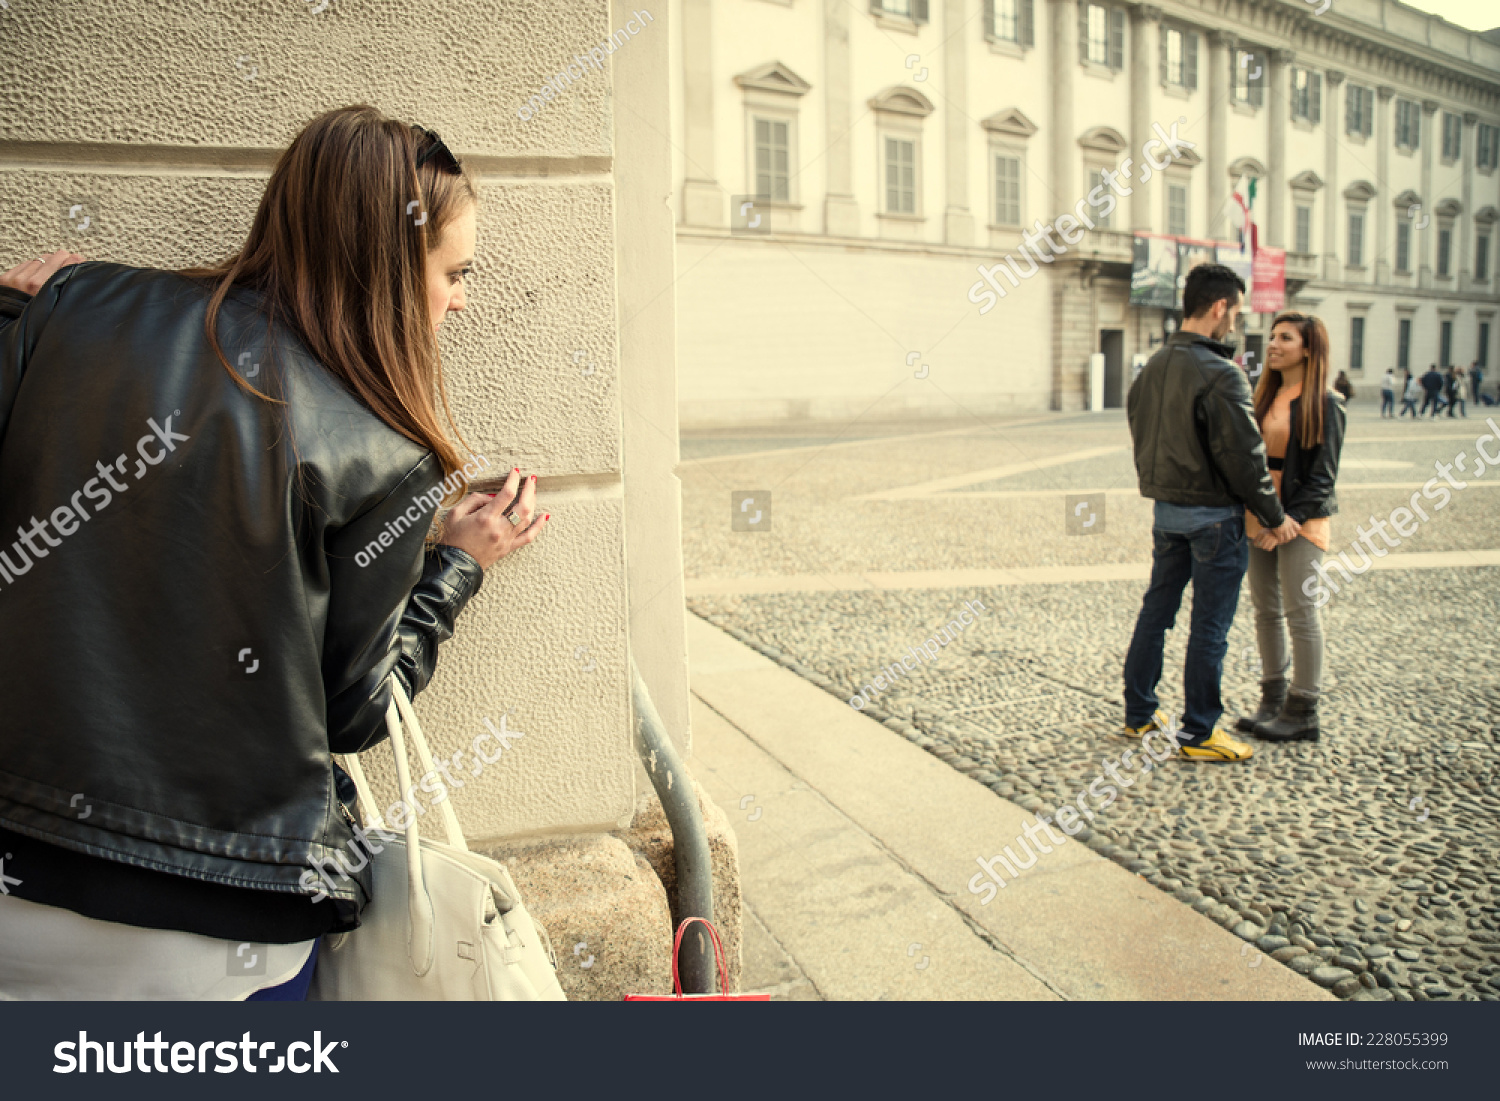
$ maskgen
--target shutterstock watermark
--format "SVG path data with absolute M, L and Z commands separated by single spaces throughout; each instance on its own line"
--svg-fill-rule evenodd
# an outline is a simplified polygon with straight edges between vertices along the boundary
M 968 885 L 970 894 L 983 895 L 980 906 L 989 904 L 1007 884 L 997 864 L 1014 880 L 1021 872 L 1034 866 L 1041 855 L 1048 854 L 1086 827 L 1082 817 L 1094 822 L 1094 811 L 1105 809 L 1119 797 L 1120 789 L 1128 789 L 1147 771 L 1176 754 L 1178 744 L 1176 723 L 1167 730 L 1150 730 L 1141 737 L 1141 762 L 1136 778 L 1131 778 L 1120 770 L 1131 767 L 1130 762 L 1137 752 L 1134 748 L 1123 752 L 1118 763 L 1110 757 L 1101 761 L 1101 774 L 1073 797 L 1073 802 L 1059 805 L 1052 816 L 1037 814 L 1002 852 L 987 859 L 975 857 L 981 871 L 970 878 Z M 1167 742 L 1163 752 L 1157 754 L 1150 741 L 1154 737 Z M 1037 836 L 1044 827 L 1054 845 L 1050 845 Z M 1051 827 L 1054 820 L 1067 836 L 1060 835 Z M 1091 809 L 1086 794 L 1096 802 Z M 1021 853 L 1030 858 L 1023 861 Z
M 115 476 L 126 474 L 131 457 L 121 453 L 112 464 L 96 462 L 97 476 L 88 480 L 65 504 L 53 509 L 45 521 L 30 516 L 30 527 L 17 527 L 19 538 L 8 550 L 0 550 L 0 577 L 13 585 L 16 578 L 30 571 L 35 563 L 61 545 L 62 539 L 73 534 L 92 517 L 83 499 L 93 504 L 93 516 L 102 512 L 118 494 L 124 494 L 131 486 Z M 146 420 L 150 431 L 137 440 L 134 474 L 137 481 L 174 451 L 177 444 L 191 439 L 188 435 L 176 432 L 172 427 L 173 417 L 182 415 L 175 409 L 162 426 L 153 417 Z M 48 521 L 58 537 L 48 534 Z
M 1369 516 L 1370 531 L 1356 526 L 1357 537 L 1346 550 L 1317 564 L 1302 586 L 1304 594 L 1320 609 L 1342 588 L 1329 573 L 1337 569 L 1346 585 L 1373 568 L 1374 560 L 1382 558 L 1418 531 L 1419 523 L 1431 519 L 1418 498 L 1431 502 L 1434 514 L 1448 506 L 1456 493 L 1467 488 L 1470 482 L 1454 478 L 1454 469 L 1476 481 L 1492 469 L 1500 469 L 1500 449 L 1493 453 L 1486 446 L 1492 442 L 1500 445 L 1500 426 L 1492 416 L 1485 421 L 1490 431 L 1479 436 L 1473 446 L 1477 456 L 1473 471 L 1468 470 L 1468 451 L 1460 451 L 1452 462 L 1435 461 L 1436 475 L 1410 496 L 1409 504 L 1394 508 L 1384 520 Z M 1349 556 L 1352 550 L 1359 558 L 1358 564 Z M 1385 546 L 1374 543 L 1376 534 Z M 1388 533 L 1388 528 L 1395 530 L 1395 537 Z
M 481 471 L 490 465 L 488 460 L 482 456 L 471 456 L 471 461 L 426 492 L 412 497 L 412 504 L 394 521 L 388 523 L 380 535 L 355 555 L 355 560 L 362 568 L 367 566 L 403 532 L 434 512 L 443 499 L 459 487 L 468 483 Z M 418 516 L 414 518 L 409 515 L 412 510 L 418 511 Z
M 384 843 L 398 839 L 389 830 L 404 830 L 414 819 L 426 813 L 427 808 L 414 793 L 418 789 L 431 796 L 431 805 L 437 805 L 450 797 L 450 789 L 461 789 L 466 783 L 455 774 L 466 751 L 459 749 L 448 758 L 434 759 L 435 768 L 422 776 L 388 807 L 385 814 L 365 827 L 353 823 L 355 838 L 347 847 L 359 863 L 346 862 L 343 850 L 323 861 L 314 861 L 315 871 L 304 871 L 299 881 L 304 890 L 315 891 L 313 902 L 322 901 L 336 887 L 328 866 L 343 880 L 363 869 L 372 857 L 384 851 Z M 520 731 L 507 729 L 507 715 L 502 715 L 498 729 L 487 716 L 481 719 L 487 730 L 473 739 L 469 749 L 475 760 L 467 775 L 474 778 L 481 776 L 486 765 L 495 763 L 511 747 L 511 742 L 526 735 Z M 492 755 L 480 748 L 488 739 L 499 746 Z M 320 878 L 328 890 L 319 888 Z
M 1036 218 L 1033 229 L 1025 231 L 1019 252 L 1028 269 L 1022 270 L 1012 252 L 989 268 L 979 264 L 976 270 L 982 278 L 969 287 L 968 300 L 980 305 L 979 314 L 985 314 L 1008 292 L 996 277 L 1004 274 L 1012 289 L 1067 252 L 1067 245 L 1076 245 L 1082 238 L 1082 227 L 1095 230 L 1096 222 L 1083 210 L 1086 204 L 1097 212 L 1099 219 L 1107 218 L 1118 204 L 1118 199 L 1132 194 L 1132 188 L 1121 184 L 1120 179 L 1132 179 L 1133 158 L 1127 158 L 1117 170 L 1105 169 L 1099 174 L 1104 181 L 1077 202 L 1071 214 L 1062 214 L 1045 226 Z M 1145 183 L 1183 156 L 1183 151 L 1196 149 L 1196 144 L 1178 136 L 1177 126 L 1187 121 L 1185 117 L 1171 124 L 1169 133 L 1158 123 L 1152 123 L 1157 136 L 1147 140 L 1142 147 L 1140 182 Z M 1157 160 L 1155 149 L 1166 148 L 1165 161 Z M 1055 231 L 1064 244 L 1055 243 L 1050 237 Z
M 622 28 L 596 46 L 589 48 L 587 58 L 577 55 L 549 80 L 540 87 L 518 111 L 518 116 L 522 122 L 528 122 L 548 104 L 574 82 L 582 79 L 587 68 L 602 70 L 604 59 L 644 30 L 646 24 L 654 22 L 654 18 L 645 8 L 635 12 Z
M 941 647 L 948 645 L 966 626 L 972 626 L 975 620 L 972 616 L 987 609 L 981 601 L 965 601 L 966 610 L 950 621 L 938 632 L 916 648 L 908 647 L 908 657 L 902 658 L 899 665 L 893 664 L 887 667 L 875 678 L 873 683 L 864 685 L 861 693 L 857 693 L 848 700 L 849 705 L 857 710 L 863 710 L 874 696 L 892 686 L 905 672 L 915 668 L 918 663 L 924 659 L 929 662 L 935 660 Z

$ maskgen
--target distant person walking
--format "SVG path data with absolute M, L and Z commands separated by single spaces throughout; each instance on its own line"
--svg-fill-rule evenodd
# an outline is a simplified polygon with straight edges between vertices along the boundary
M 1441 395 L 1445 381 L 1442 375 L 1438 370 L 1436 364 L 1432 364 L 1428 372 L 1422 376 L 1422 386 L 1426 395 L 1419 414 L 1425 414 L 1430 406 L 1432 410 L 1432 416 L 1436 417 L 1442 408 L 1443 400 Z
M 1484 376 L 1483 369 L 1476 360 L 1471 365 L 1469 372 L 1470 387 L 1472 392 L 1472 399 L 1477 408 L 1489 403 L 1482 394 L 1482 387 Z
M 1394 370 L 1389 368 L 1385 373 L 1382 381 L 1381 396 L 1381 418 L 1395 418 L 1395 394 L 1396 380 Z
M 1288 311 L 1273 320 L 1266 371 L 1254 394 L 1255 415 L 1265 440 L 1271 475 L 1288 516 L 1300 524 L 1298 536 L 1281 544 L 1249 514 L 1245 520 L 1252 545 L 1248 570 L 1262 672 L 1260 705 L 1255 714 L 1238 719 L 1237 728 L 1269 741 L 1317 740 L 1320 734 L 1317 707 L 1322 685 L 1324 638 L 1320 610 L 1304 587 L 1329 548 L 1330 518 L 1338 509 L 1334 492 L 1346 419 L 1344 398 L 1325 387 L 1330 344 L 1324 323 L 1315 316 Z
M 1184 321 L 1146 365 L 1128 393 L 1127 410 L 1141 495 L 1154 500 L 1153 567 L 1124 665 L 1125 727 L 1117 733 L 1138 740 L 1154 729 L 1171 730 L 1172 720 L 1160 709 L 1156 689 L 1162 674 L 1165 631 L 1173 628 L 1187 582 L 1193 585 L 1191 623 L 1184 669 L 1185 706 L 1178 738 L 1180 755 L 1191 760 L 1244 761 L 1255 751 L 1218 724 L 1223 712 L 1220 690 L 1224 653 L 1249 558 L 1244 516 L 1248 508 L 1278 544 L 1295 538 L 1299 525 L 1284 511 L 1270 474 L 1265 446 L 1255 422 L 1246 374 L 1228 359 L 1231 349 L 1219 341 L 1235 327 L 1243 304 L 1244 282 L 1230 267 L 1205 263 L 1190 270 L 1184 290 Z
M 1448 418 L 1454 418 L 1454 408 L 1459 408 L 1460 414 L 1466 418 L 1466 405 L 1469 395 L 1468 379 L 1462 367 L 1457 367 L 1452 370 L 1449 381 L 1449 399 Z
M 1402 406 L 1398 417 L 1410 412 L 1414 420 L 1418 418 L 1417 402 L 1423 394 L 1423 389 L 1419 379 L 1408 370 L 1406 372 Z
M 1346 402 L 1353 399 L 1355 391 L 1345 371 L 1341 370 L 1333 384 L 1333 388 L 1345 398 Z

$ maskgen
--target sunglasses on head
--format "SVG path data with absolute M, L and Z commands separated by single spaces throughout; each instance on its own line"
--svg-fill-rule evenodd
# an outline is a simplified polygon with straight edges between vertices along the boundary
M 452 174 L 460 174 L 461 170 L 458 160 L 436 132 L 412 124 L 412 128 L 419 136 L 419 141 L 426 141 L 418 151 L 415 162 L 418 170 L 430 160 L 435 160 L 439 169 Z

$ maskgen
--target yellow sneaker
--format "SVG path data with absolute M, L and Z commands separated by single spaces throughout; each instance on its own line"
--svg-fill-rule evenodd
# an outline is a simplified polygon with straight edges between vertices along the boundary
M 1173 734 L 1173 721 L 1164 710 L 1158 709 L 1147 723 L 1138 727 L 1132 727 L 1127 724 L 1115 730 L 1116 736 L 1134 741 L 1138 741 L 1148 733 L 1154 730 Z
M 1249 759 L 1254 753 L 1253 747 L 1234 738 L 1221 726 L 1216 725 L 1209 737 L 1201 743 L 1194 745 L 1179 745 L 1180 756 L 1188 759 L 1218 762 L 1241 761 Z

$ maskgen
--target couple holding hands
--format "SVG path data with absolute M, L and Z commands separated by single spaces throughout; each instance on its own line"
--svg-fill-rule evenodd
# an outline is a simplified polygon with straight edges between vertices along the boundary
M 1153 729 L 1176 732 L 1181 757 L 1194 760 L 1244 761 L 1255 751 L 1222 724 L 1221 678 L 1228 639 L 1245 574 L 1249 574 L 1261 668 L 1261 700 L 1257 711 L 1234 722 L 1235 729 L 1269 741 L 1317 740 L 1325 645 L 1320 610 L 1303 588 L 1329 547 L 1330 517 L 1338 510 L 1334 490 L 1346 419 L 1344 399 L 1329 387 L 1329 339 L 1318 317 L 1286 311 L 1273 320 L 1264 370 L 1253 393 L 1244 371 L 1229 360 L 1233 348 L 1221 342 L 1238 324 L 1245 288 L 1242 278 L 1224 265 L 1204 264 L 1189 272 L 1184 292 L 1183 323 L 1144 367 L 1128 394 L 1127 407 L 1140 493 L 1154 500 L 1153 569 L 1124 665 L 1126 719 L 1119 734 L 1137 741 Z M 1158 705 L 1165 632 L 1173 627 L 1188 580 L 1194 587 L 1184 675 L 1185 704 L 1180 729 Z

